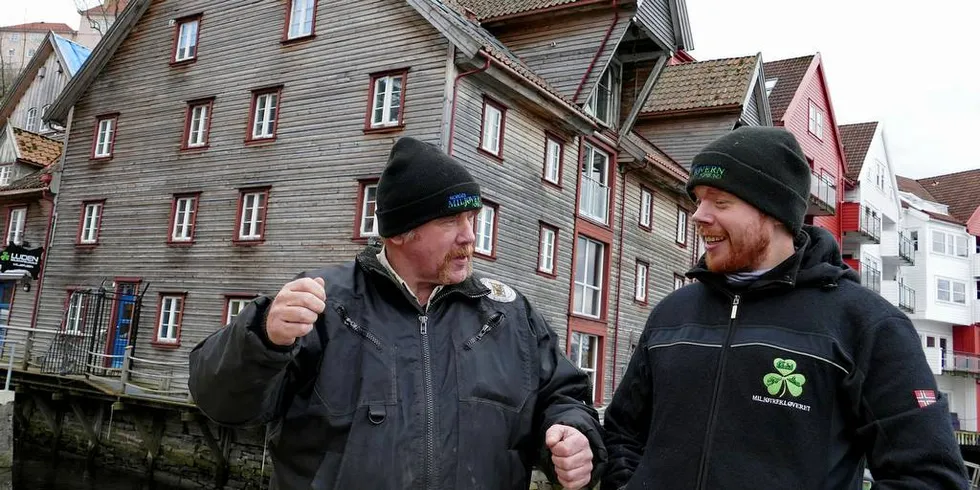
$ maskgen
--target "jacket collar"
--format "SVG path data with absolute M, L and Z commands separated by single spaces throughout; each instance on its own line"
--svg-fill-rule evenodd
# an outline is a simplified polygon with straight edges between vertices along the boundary
M 356 262 L 365 272 L 381 276 L 403 292 L 406 298 L 417 307 L 424 310 L 417 301 L 377 258 L 377 254 L 381 252 L 382 248 L 376 245 L 368 245 L 356 256 Z M 481 283 L 473 274 L 460 283 L 443 286 L 429 301 L 429 305 L 452 294 L 460 294 L 472 298 L 476 298 L 488 295 L 491 291 Z
M 807 233 L 801 232 L 794 239 L 795 252 L 785 260 L 750 284 L 740 287 L 731 285 L 724 274 L 715 273 L 707 269 L 704 256 L 699 260 L 698 264 L 686 273 L 687 277 L 692 278 L 729 294 L 754 292 L 777 289 L 789 289 L 794 288 L 811 239 Z

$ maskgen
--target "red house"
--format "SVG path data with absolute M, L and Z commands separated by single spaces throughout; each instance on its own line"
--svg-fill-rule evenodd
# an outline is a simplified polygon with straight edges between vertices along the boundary
M 795 135 L 809 160 L 813 175 L 811 186 L 811 203 L 806 222 L 829 230 L 840 244 L 842 213 L 838 211 L 843 197 L 846 160 L 820 55 L 818 54 L 764 63 L 764 69 L 772 116 L 774 126 L 782 126 Z

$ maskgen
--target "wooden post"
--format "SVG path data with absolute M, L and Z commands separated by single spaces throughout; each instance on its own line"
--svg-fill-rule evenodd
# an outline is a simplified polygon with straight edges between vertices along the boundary
M 146 458 L 148 476 L 152 475 L 155 467 L 156 460 L 159 450 L 162 437 L 165 427 L 165 422 L 163 417 L 159 412 L 155 412 L 152 416 L 152 425 L 148 427 L 138 419 L 134 420 L 134 424 L 139 432 L 147 451 Z

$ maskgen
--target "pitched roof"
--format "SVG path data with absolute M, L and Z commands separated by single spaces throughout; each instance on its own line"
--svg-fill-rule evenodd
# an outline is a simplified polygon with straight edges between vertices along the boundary
M 47 166 L 56 162 L 61 155 L 62 151 L 62 146 L 61 142 L 21 129 L 15 127 L 13 130 L 21 160 L 42 166 Z
M 767 80 L 778 79 L 769 96 L 770 107 L 773 121 L 781 121 L 814 58 L 814 54 L 801 57 L 769 62 L 764 63 L 764 70 Z
M 563 5 L 571 4 L 586 0 L 457 0 L 463 7 L 473 12 L 477 18 L 483 20 L 508 15 L 521 13 Z
M 35 22 L 33 23 L 29 23 L 7 26 L 0 26 L 0 31 L 9 32 L 33 32 L 44 33 L 51 31 L 58 33 L 73 34 L 76 32 L 66 24 L 60 23 Z
M 83 15 L 91 14 L 92 15 L 102 15 L 103 13 L 107 14 L 120 13 L 125 9 L 129 2 L 129 0 L 106 0 L 101 4 L 80 12 Z
M 53 39 L 67 66 L 69 76 L 74 76 L 85 62 L 91 53 L 90 49 L 60 36 L 54 34 Z
M 758 60 L 758 55 L 735 58 L 730 58 L 678 64 L 665 67 L 643 107 L 641 113 L 645 114 L 736 106 L 741 106 L 748 92 Z
M 925 214 L 931 218 L 937 220 L 953 224 L 962 225 L 966 224 L 964 221 L 952 216 L 923 209 L 916 208 L 916 210 Z M 903 201 L 901 206 L 904 208 L 912 208 L 908 203 Z
M 901 191 L 910 193 L 922 199 L 935 202 L 939 202 L 932 194 L 918 182 L 916 180 L 900 176 L 896 176 L 896 180 L 899 188 Z
M 867 122 L 844 125 L 838 127 L 841 136 L 841 140 L 846 156 L 846 176 L 853 180 L 857 180 L 861 172 L 866 155 L 874 136 L 878 123 L 876 122 Z
M 916 181 L 941 203 L 947 205 L 951 215 L 965 222 L 970 218 L 980 205 L 980 169 L 972 170 L 919 179 Z

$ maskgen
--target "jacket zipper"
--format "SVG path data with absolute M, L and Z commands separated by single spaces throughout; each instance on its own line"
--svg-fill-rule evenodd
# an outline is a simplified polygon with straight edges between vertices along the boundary
M 434 416 L 434 398 L 432 382 L 430 350 L 427 330 L 428 316 L 420 314 L 419 318 L 424 379 L 425 409 L 425 441 L 424 464 L 424 484 L 423 488 L 428 489 L 436 488 L 435 482 L 434 457 Z
M 724 372 L 727 361 L 727 354 L 733 337 L 740 299 L 740 295 L 736 294 L 733 298 L 730 319 L 725 341 L 720 356 L 709 414 L 708 424 L 706 428 L 705 441 L 703 445 L 704 451 L 701 458 L 698 479 L 696 488 L 700 490 L 704 489 L 708 466 L 708 460 L 712 450 L 714 426 L 716 422 L 718 401 L 720 396 Z
M 498 312 L 493 315 L 482 327 L 478 334 L 466 341 L 463 347 L 467 350 L 471 350 L 475 344 L 479 342 L 488 334 L 500 324 L 503 318 L 503 313 Z
M 373 334 L 359 325 L 350 318 L 344 306 L 337 306 L 335 309 L 342 318 L 345 325 L 350 330 L 369 341 L 380 351 L 383 350 L 379 339 Z

